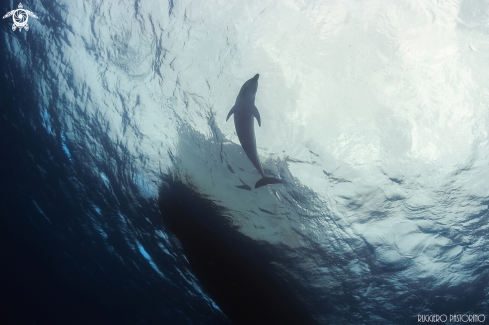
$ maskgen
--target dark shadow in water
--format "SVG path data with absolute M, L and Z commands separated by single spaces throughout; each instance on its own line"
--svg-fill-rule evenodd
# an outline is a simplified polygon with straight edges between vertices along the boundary
M 239 253 L 239 247 L 249 247 L 252 252 L 260 251 L 259 244 L 235 230 L 225 220 L 224 211 L 210 200 L 204 197 L 191 187 L 169 177 L 165 177 L 159 192 L 159 205 L 162 216 L 168 227 L 177 237 L 180 241 L 184 252 L 195 274 L 209 295 L 229 318 L 233 324 L 314 324 L 313 320 L 298 300 L 285 290 L 271 277 L 266 272 Z M 229 237 L 225 241 L 218 237 L 210 228 L 219 228 L 225 226 Z
M 229 321 L 194 292 L 187 291 L 190 286 L 177 268 L 182 259 L 178 254 L 174 263 L 161 252 L 158 239 L 151 235 L 162 225 L 156 200 L 141 198 L 130 177 L 131 161 L 122 147 L 111 143 L 103 128 L 89 123 L 84 117 L 72 125 L 73 129 L 93 136 L 93 142 L 100 141 L 104 158 L 97 164 L 92 163 L 97 154 L 90 154 L 90 141 L 81 141 L 81 145 L 72 146 L 67 136 L 64 140 L 64 126 L 58 115 L 67 102 L 58 94 L 57 75 L 41 80 L 52 93 L 46 96 L 51 100 L 44 107 L 38 91 L 36 75 L 28 69 L 22 69 L 9 53 L 6 36 L 0 45 L 0 98 L 0 324 L 53 325 L 63 324 L 120 325 L 147 324 L 221 324 Z M 13 34 L 19 38 L 21 50 L 41 61 L 35 64 L 48 65 L 50 61 L 42 46 L 32 35 L 23 33 Z M 165 276 L 160 276 L 135 246 L 135 240 L 142 245 Z M 105 173 L 111 184 L 108 188 L 97 174 L 97 170 Z M 49 113 L 50 134 L 42 113 L 44 109 Z M 0 27 L 5 35 L 12 32 Z M 105 229 L 105 237 L 97 230 Z M 100 215 L 93 209 L 99 207 Z

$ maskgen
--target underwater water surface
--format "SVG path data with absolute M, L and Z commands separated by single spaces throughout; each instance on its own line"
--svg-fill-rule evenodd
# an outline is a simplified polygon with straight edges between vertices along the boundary
M 12 31 L 12 19 L 2 19 L 0 122 L 1 225 L 2 273 L 1 314 L 20 323 L 125 324 L 230 324 L 248 307 L 273 317 L 322 324 L 417 324 L 419 315 L 486 315 L 489 308 L 489 28 L 489 2 L 485 1 L 172 1 L 30 1 L 22 4 L 39 18 L 29 18 L 29 31 Z M 243 82 L 260 73 L 255 103 L 261 115 L 261 127 L 254 123 L 258 150 L 265 174 L 280 178 L 284 183 L 253 188 L 260 176 L 241 148 L 232 119 L 225 121 Z M 228 301 L 219 294 L 214 277 L 204 275 L 211 260 L 227 271 L 221 274 L 240 280 L 249 291 Z M 286 296 L 275 312 L 266 302 Z M 5 13 L 18 7 L 12 0 L 2 6 Z

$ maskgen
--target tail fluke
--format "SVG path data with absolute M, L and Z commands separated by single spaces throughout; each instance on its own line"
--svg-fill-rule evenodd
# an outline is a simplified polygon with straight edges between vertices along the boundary
M 264 177 L 258 181 L 255 185 L 255 189 L 266 185 L 272 184 L 276 184 L 283 183 L 282 180 L 271 177 Z

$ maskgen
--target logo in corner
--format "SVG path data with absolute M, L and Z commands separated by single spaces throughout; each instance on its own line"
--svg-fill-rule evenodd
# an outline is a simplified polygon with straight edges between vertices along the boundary
M 3 19 L 7 18 L 11 16 L 13 17 L 13 21 L 12 30 L 15 31 L 18 27 L 19 31 L 21 31 L 23 27 L 27 32 L 29 29 L 29 27 L 27 23 L 28 21 L 28 17 L 31 16 L 35 18 L 38 18 L 33 12 L 23 9 L 23 6 L 20 2 L 17 9 L 9 12 L 3 16 Z

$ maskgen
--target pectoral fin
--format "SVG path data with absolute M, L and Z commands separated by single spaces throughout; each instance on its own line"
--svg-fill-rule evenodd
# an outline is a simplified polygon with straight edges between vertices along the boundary
M 11 16 L 12 16 L 15 11 L 16 10 L 13 10 L 9 12 L 3 16 L 3 19 L 7 18 Z
M 230 110 L 226 119 L 227 122 L 229 118 L 233 113 L 234 113 L 237 108 L 236 105 L 234 105 L 231 110 Z
M 260 127 L 261 127 L 261 120 L 259 112 L 257 108 L 253 104 L 253 109 L 252 113 L 253 115 L 257 120 Z

